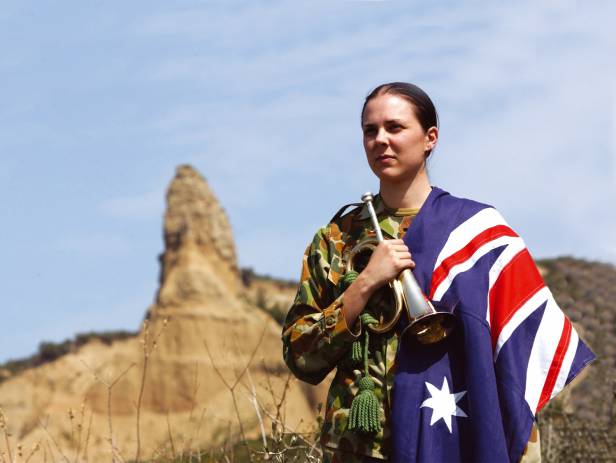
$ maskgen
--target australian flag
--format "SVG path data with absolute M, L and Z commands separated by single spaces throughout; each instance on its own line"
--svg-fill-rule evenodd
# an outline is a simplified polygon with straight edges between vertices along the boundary
M 408 338 L 401 342 L 397 353 L 392 402 L 392 462 L 518 462 L 527 443 L 536 414 L 593 359 L 594 355 L 582 341 L 546 286 L 523 241 L 493 207 L 470 200 L 457 198 L 434 186 L 404 238 L 417 265 L 413 272 L 424 292 L 436 305 L 452 308 L 457 320 L 455 331 L 440 344 L 423 346 Z

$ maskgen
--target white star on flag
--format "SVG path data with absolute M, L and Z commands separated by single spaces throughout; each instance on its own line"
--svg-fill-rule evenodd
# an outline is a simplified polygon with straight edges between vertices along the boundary
M 451 394 L 446 376 L 444 378 L 442 387 L 440 390 L 432 384 L 425 382 L 427 388 L 431 395 L 431 397 L 427 399 L 421 404 L 420 408 L 427 407 L 432 408 L 432 413 L 430 425 L 434 425 L 438 420 L 442 418 L 446 424 L 450 433 L 452 433 L 451 420 L 451 416 L 467 417 L 466 413 L 456 404 L 467 391 L 463 391 Z

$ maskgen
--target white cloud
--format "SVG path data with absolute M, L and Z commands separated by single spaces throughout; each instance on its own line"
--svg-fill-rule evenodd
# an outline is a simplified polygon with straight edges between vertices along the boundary
M 446 88 L 438 88 L 446 107 L 443 119 L 443 142 L 434 160 L 436 175 L 444 184 L 455 185 L 464 193 L 499 205 L 535 239 L 540 254 L 564 253 L 600 259 L 609 254 L 609 242 L 616 233 L 616 216 L 608 212 L 616 199 L 616 189 L 608 177 L 610 171 L 610 110 L 605 102 L 612 101 L 612 84 L 616 71 L 616 64 L 605 57 L 614 55 L 615 36 L 605 35 L 606 21 L 589 9 L 552 5 L 539 9 L 528 17 L 512 14 L 511 8 L 494 18 L 495 27 L 478 44 L 466 64 L 458 68 L 458 81 Z M 541 230 L 536 230 L 539 223 L 545 224 Z
M 605 233 L 616 233 L 616 220 L 603 209 L 615 196 L 611 164 L 611 99 L 616 64 L 605 57 L 614 56 L 615 37 L 610 32 L 609 12 L 571 3 L 522 3 L 507 5 L 468 4 L 427 9 L 411 6 L 397 9 L 395 16 L 378 5 L 361 4 L 329 6 L 323 4 L 301 7 L 283 2 L 270 9 L 212 7 L 156 14 L 137 26 L 139 33 L 151 38 L 176 37 L 193 44 L 184 56 L 166 56 L 147 72 L 166 85 L 198 85 L 208 89 L 206 96 L 159 115 L 155 125 L 181 146 L 192 150 L 192 159 L 211 181 L 236 225 L 251 223 L 244 217 L 251 209 L 268 208 L 274 199 L 279 208 L 312 202 L 323 191 L 322 198 L 333 203 L 368 188 L 375 181 L 364 163 L 357 120 L 363 99 L 372 86 L 390 80 L 413 80 L 434 96 L 442 119 L 441 142 L 432 164 L 433 180 L 453 192 L 495 204 L 527 233 L 541 252 L 588 254 L 595 258 L 607 253 Z M 320 213 L 323 221 L 336 207 L 327 205 L 320 212 L 306 209 L 287 225 L 289 233 L 298 233 Z M 271 245 L 262 243 L 262 262 L 274 247 L 274 236 Z M 601 225 L 589 230 L 581 216 Z M 248 241 L 239 251 L 253 256 L 256 250 L 245 251 Z M 563 227 L 557 238 L 551 231 Z
M 139 3 L 119 11 L 101 4 L 96 14 L 103 23 L 94 29 L 85 20 L 92 10 L 42 9 L 7 6 L 0 11 L 0 22 L 7 21 L 0 33 L 13 46 L 0 57 L 0 69 L 7 71 L 0 137 L 6 154 L 0 162 L 5 198 L 21 198 L 20 214 L 9 214 L 14 226 L 7 230 L 15 258 L 36 257 L 29 233 L 56 217 L 52 205 L 71 205 L 71 215 L 87 220 L 57 222 L 53 228 L 66 236 L 47 245 L 64 256 L 84 254 L 103 274 L 113 274 L 118 261 L 105 256 L 139 258 L 134 274 L 144 275 L 152 270 L 161 241 L 142 238 L 155 221 L 158 228 L 164 209 L 164 189 L 177 163 L 190 161 L 203 173 L 231 218 L 241 263 L 280 277 L 298 278 L 301 254 L 312 235 L 344 202 L 357 201 L 364 190 L 376 190 L 376 181 L 364 161 L 358 121 L 363 98 L 372 87 L 385 81 L 406 80 L 422 85 L 435 100 L 442 119 L 441 139 L 430 168 L 434 183 L 456 194 L 495 204 L 527 242 L 534 256 L 567 254 L 615 262 L 616 214 L 612 213 L 616 202 L 616 34 L 612 31 L 616 5 L 606 2 L 447 2 L 436 5 L 417 2 L 320 2 L 302 3 L 211 2 L 195 8 Z M 60 324 L 68 323 L 65 308 L 73 303 L 60 288 L 76 263 L 64 258 L 47 284 L 59 292 L 37 290 L 48 300 L 59 300 L 54 316 Z M 122 313 L 135 306 L 138 319 L 145 305 L 137 301 L 91 305 L 86 316 L 115 327 Z M 92 295 L 102 294 L 82 272 L 79 285 Z M 8 304 L 23 307 L 47 307 L 37 301 L 24 302 L 23 297 Z M 91 198 L 109 198 L 96 206 L 100 217 L 91 214 Z M 88 195 L 76 197 L 74 185 L 88 185 Z M 96 182 L 83 174 L 101 168 Z M 115 313 L 100 321 L 93 313 Z M 149 301 L 154 289 L 143 291 Z M 148 281 L 155 286 L 154 271 Z

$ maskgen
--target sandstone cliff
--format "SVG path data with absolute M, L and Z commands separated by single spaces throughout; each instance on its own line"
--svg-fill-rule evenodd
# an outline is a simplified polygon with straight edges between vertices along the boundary
M 14 439 L 19 439 L 26 450 L 40 442 L 47 454 L 59 458 L 60 449 L 72 461 L 77 451 L 84 455 L 85 434 L 90 429 L 87 449 L 88 461 L 108 461 L 113 453 L 116 459 L 134 459 L 137 451 L 137 414 L 139 410 L 140 457 L 149 459 L 159 453 L 179 452 L 180 448 L 208 448 L 240 433 L 236 411 L 228 386 L 238 382 L 234 390 L 238 410 L 245 434 L 255 436 L 258 430 L 258 419 L 251 396 L 253 384 L 267 426 L 267 412 L 284 393 L 287 370 L 281 358 L 280 326 L 267 314 L 250 303 L 240 278 L 231 228 L 226 215 L 204 179 L 191 166 L 180 166 L 168 190 L 164 229 L 165 250 L 160 257 L 160 285 L 154 305 L 148 308 L 146 326 L 138 336 L 114 342 L 109 346 L 96 341 L 88 342 L 77 351 L 41 366 L 24 371 L 0 384 L 0 405 L 8 419 L 7 425 Z M 291 380 L 282 412 L 289 428 L 305 431 L 314 425 L 316 413 L 314 397 L 323 397 L 323 387 L 316 390 Z M 78 427 L 83 409 L 83 426 Z

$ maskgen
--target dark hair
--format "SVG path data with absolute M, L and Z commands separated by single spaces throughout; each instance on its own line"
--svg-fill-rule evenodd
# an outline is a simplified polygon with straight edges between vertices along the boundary
M 405 99 L 411 103 L 415 114 L 420 124 L 425 131 L 434 126 L 438 127 L 438 116 L 434 104 L 428 95 L 420 88 L 414 84 L 403 82 L 393 82 L 380 85 L 373 90 L 366 98 L 362 108 L 361 117 L 363 123 L 363 117 L 366 105 L 369 101 L 378 96 L 385 94 L 390 94 L 399 96 Z M 430 154 L 431 150 L 427 152 L 427 156 Z

